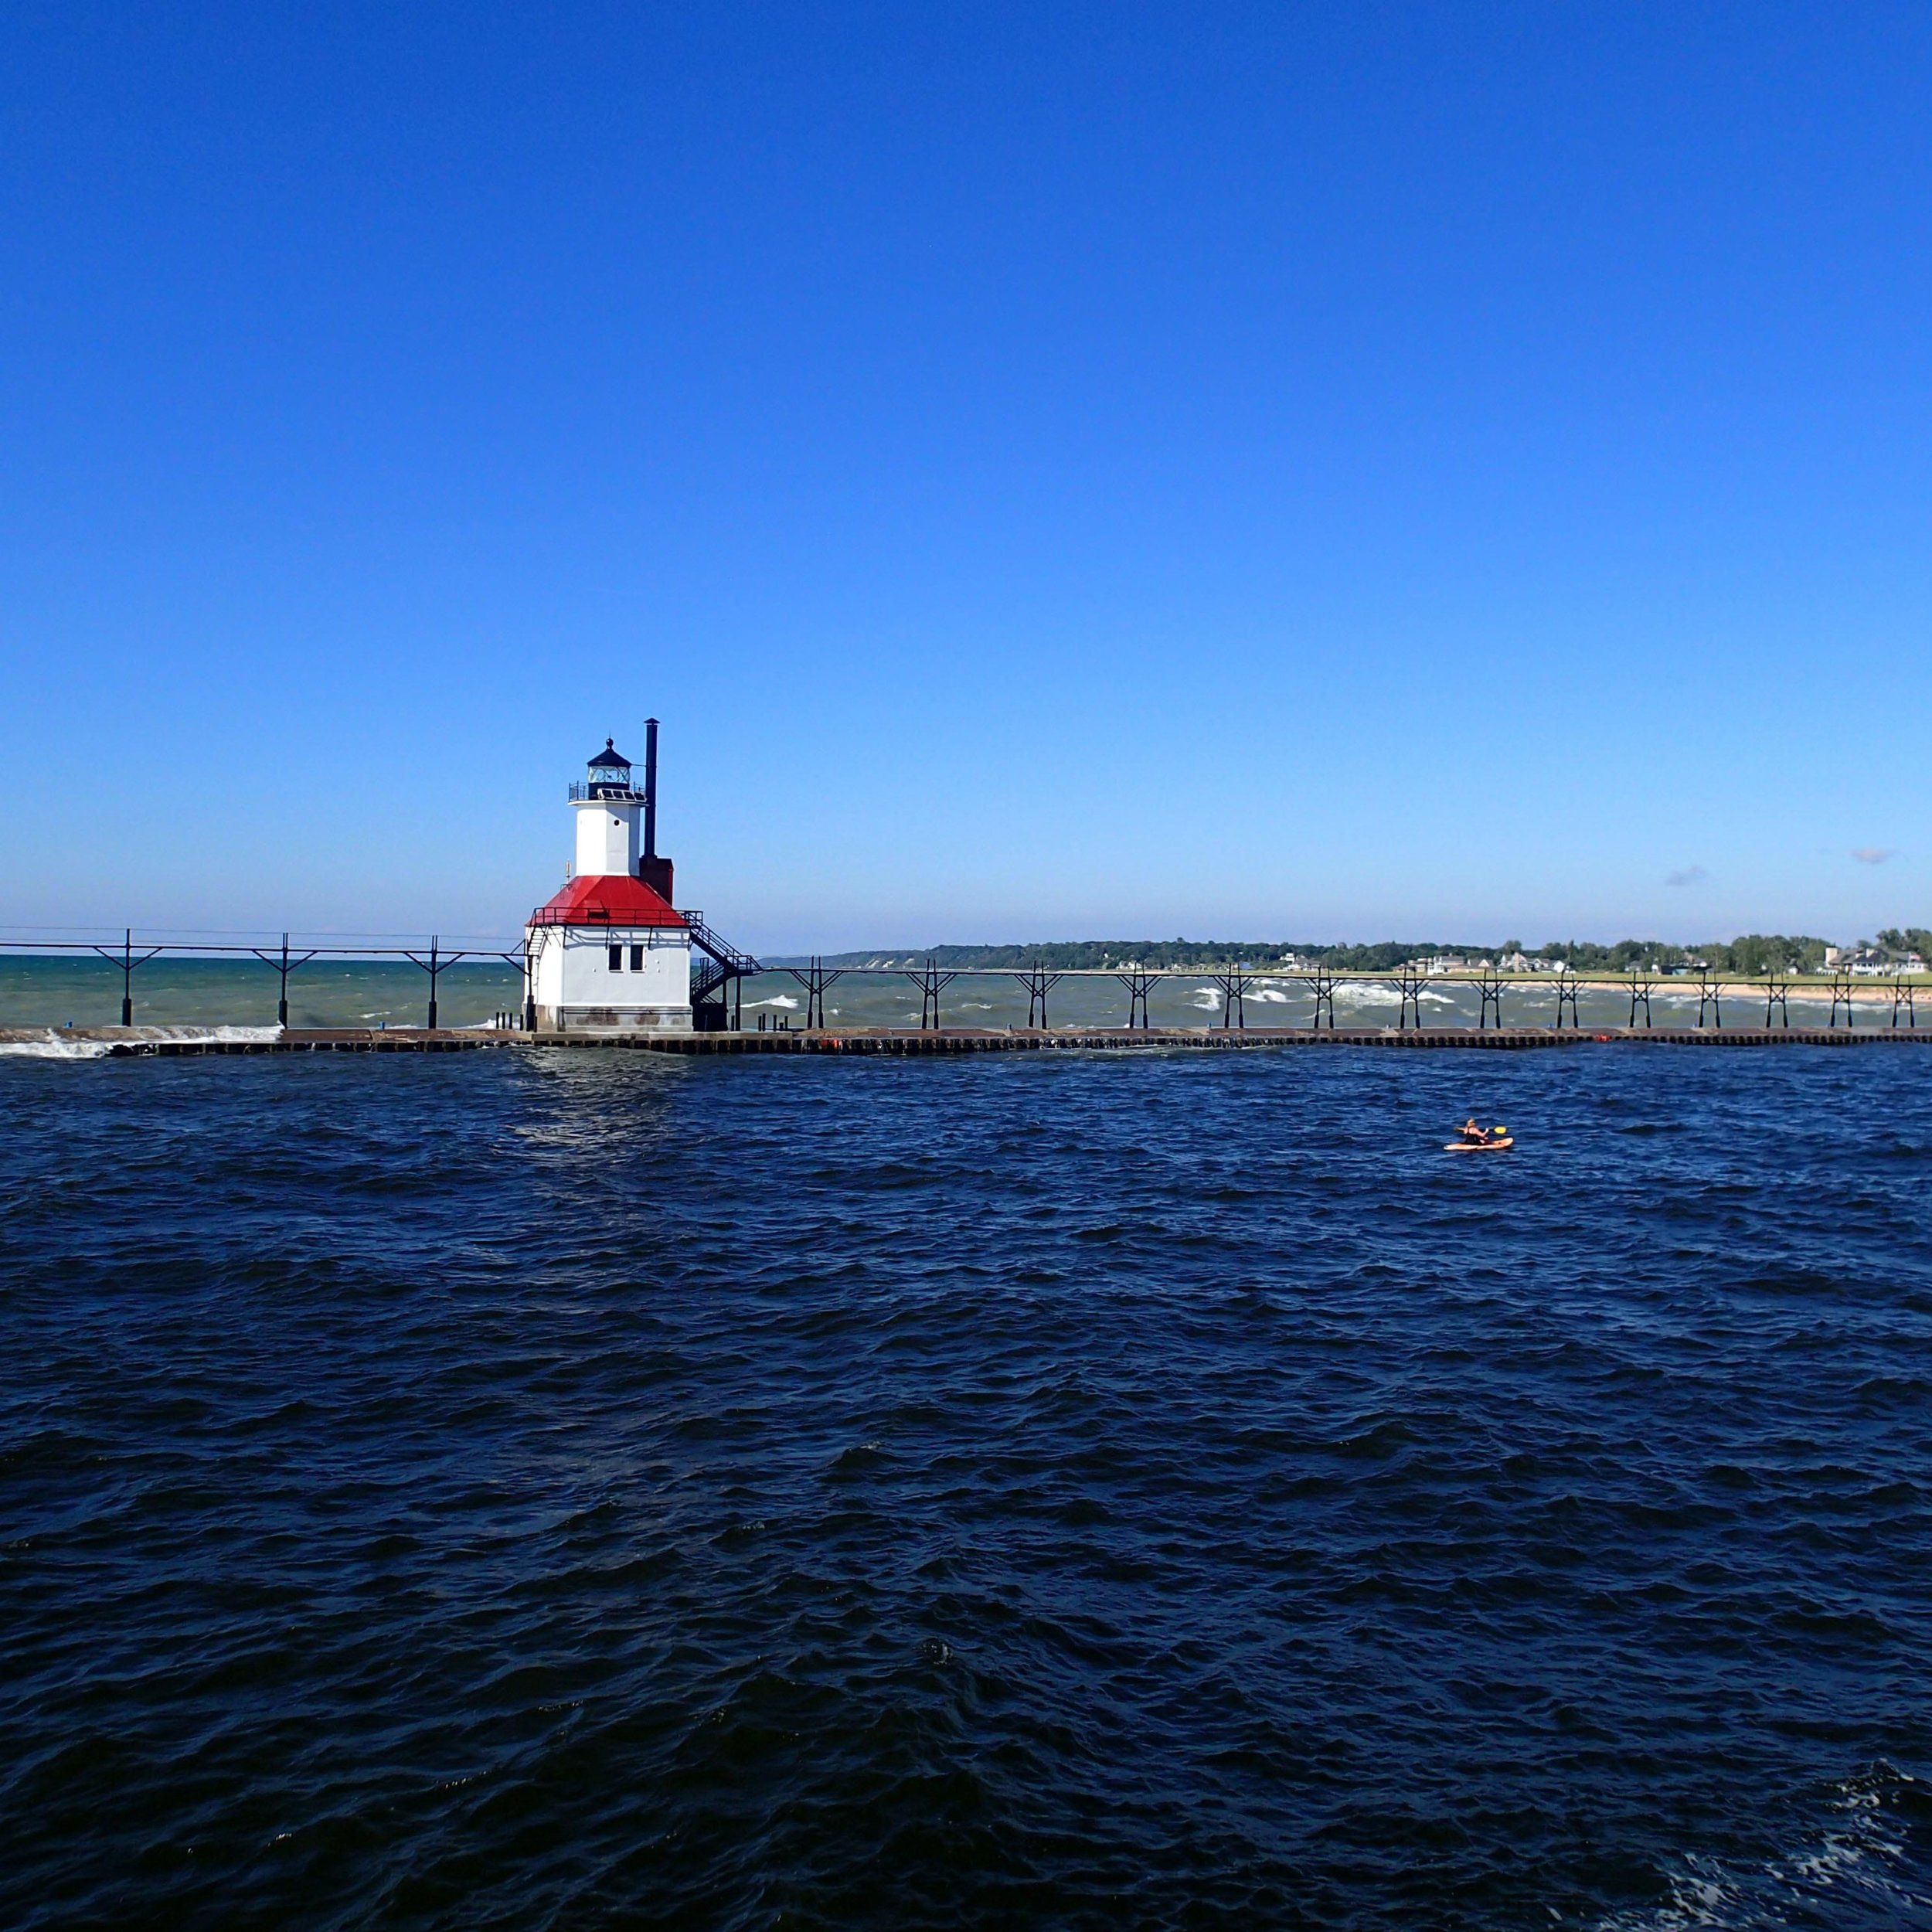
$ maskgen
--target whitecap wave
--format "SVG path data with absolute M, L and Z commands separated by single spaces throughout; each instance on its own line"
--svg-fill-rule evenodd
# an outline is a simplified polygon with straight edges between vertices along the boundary
M 743 1002 L 747 1009 L 764 1007 L 796 1011 L 801 1003 L 797 998 L 779 993 L 764 1000 Z
M 1376 1006 L 1400 1005 L 1403 1003 L 1403 997 L 1399 988 L 1376 982 L 1344 983 L 1336 988 L 1337 998 L 1345 1003 L 1359 1006 Z
M 1831 1924 L 1840 1932 L 1925 1924 L 1932 1897 L 1913 1860 L 1893 1801 L 1923 1782 L 1887 1766 L 1835 1786 L 1831 1801 L 1834 1818 L 1812 1842 L 1788 1855 L 1752 1866 L 1692 1855 L 1668 1877 L 1670 1896 L 1657 1904 L 1597 1920 L 1597 1932 L 1764 1932 L 1800 1924 Z
M 15 1032 L 0 1040 L 0 1056 L 87 1061 L 109 1056 L 119 1049 L 170 1042 L 192 1043 L 274 1042 L 281 1036 L 279 1026 L 247 1026 L 224 1025 L 213 1026 L 148 1026 L 121 1031 L 80 1033 L 50 1028 Z
M 104 1040 L 71 1038 L 50 1029 L 43 1033 L 26 1038 L 12 1038 L 0 1042 L 0 1056 L 74 1060 L 104 1057 L 111 1049 L 112 1043 Z

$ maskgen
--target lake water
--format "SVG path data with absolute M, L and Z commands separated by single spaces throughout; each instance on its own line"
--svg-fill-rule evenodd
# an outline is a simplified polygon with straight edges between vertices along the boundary
M 1838 1928 L 1932 1925 L 1932 1057 L 1918 1052 L 1679 1053 L 1614 1046 L 1566 1054 L 1029 1055 L 903 1063 L 544 1053 L 342 1060 L 0 1061 L 0 1920 L 13 1925 Z M 1512 1154 L 1445 1157 L 1445 1131 L 1472 1111 L 1515 1131 Z

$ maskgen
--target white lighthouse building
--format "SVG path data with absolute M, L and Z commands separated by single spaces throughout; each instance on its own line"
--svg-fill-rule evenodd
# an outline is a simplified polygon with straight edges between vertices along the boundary
M 532 915 L 526 930 L 526 1022 L 537 1031 L 614 1034 L 645 1029 L 689 1032 L 692 1027 L 690 928 L 672 903 L 672 866 L 655 853 L 655 724 L 648 724 L 646 782 L 642 791 L 632 787 L 632 767 L 609 740 L 589 764 L 588 781 L 571 785 L 570 796 L 576 821 L 576 859 L 564 887 Z

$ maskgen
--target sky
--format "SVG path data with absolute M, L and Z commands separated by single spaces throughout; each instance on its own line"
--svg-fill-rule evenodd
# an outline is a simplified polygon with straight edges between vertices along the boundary
M 646 714 L 663 719 L 661 834 L 685 903 L 754 951 L 1085 937 L 1697 937 L 1932 924 L 1927 622 L 1932 619 L 1932 12 L 1906 5 L 235 5 L 65 1 L 0 13 L 0 926 L 509 934 L 561 882 L 573 836 L 565 788 L 607 735 L 638 758 Z

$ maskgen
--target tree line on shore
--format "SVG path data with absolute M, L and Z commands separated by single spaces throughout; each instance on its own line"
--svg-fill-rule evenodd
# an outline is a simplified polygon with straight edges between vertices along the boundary
M 845 953 L 824 957 L 828 967 L 900 966 L 914 969 L 932 960 L 942 970 L 1103 970 L 1137 965 L 1150 968 L 1209 968 L 1238 964 L 1259 969 L 1300 964 L 1343 971 L 1389 971 L 1410 963 L 1438 957 L 1497 962 L 1521 954 L 1533 964 L 1581 972 L 1685 970 L 1702 965 L 1714 971 L 1755 978 L 1769 972 L 1820 972 L 1825 969 L 1828 941 L 1814 936 L 1752 934 L 1685 946 L 1654 939 L 1554 942 L 1531 950 L 1514 938 L 1495 944 L 1432 940 L 1327 944 L 1309 942 L 1114 940 L 1003 945 L 942 945 L 920 950 Z M 1860 942 L 1891 957 L 1932 957 L 1932 929 L 1882 929 L 1876 942 Z

